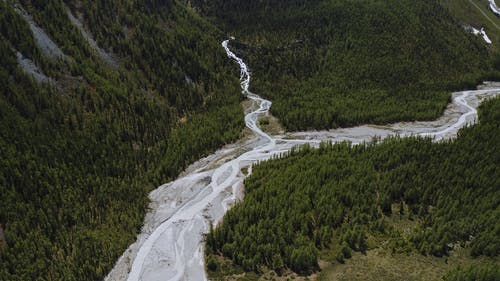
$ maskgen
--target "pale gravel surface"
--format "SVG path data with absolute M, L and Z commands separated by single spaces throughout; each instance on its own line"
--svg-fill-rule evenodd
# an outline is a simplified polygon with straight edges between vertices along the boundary
M 118 63 L 117 62 L 111 54 L 105 51 L 101 48 L 98 45 L 96 41 L 95 41 L 90 33 L 86 31 L 81 21 L 72 14 L 71 10 L 67 7 L 65 7 L 68 17 L 74 26 L 78 27 L 77 28 L 88 43 L 107 64 L 113 67 L 118 67 Z
M 20 5 L 15 5 L 15 9 L 28 23 L 35 39 L 39 47 L 44 54 L 48 57 L 52 59 L 61 59 L 65 57 L 63 53 L 60 49 L 51 39 L 45 31 L 41 28 L 39 26 L 34 20 L 32 16 L 27 13 Z
M 476 123 L 477 113 L 476 108 L 482 100 L 498 95 L 496 91 L 500 88 L 500 84 L 488 84 L 494 89 L 487 89 L 471 91 L 458 92 L 452 94 L 453 101 L 449 104 L 442 117 L 434 121 L 422 122 L 403 122 L 383 126 L 377 125 L 366 125 L 350 128 L 344 128 L 325 131 L 313 131 L 288 133 L 281 136 L 277 136 L 277 139 L 299 139 L 316 142 L 321 141 L 350 141 L 354 143 L 369 141 L 374 137 L 385 138 L 392 135 L 409 136 L 428 136 L 438 141 L 444 139 L 449 139 L 455 137 L 458 130 L 465 125 Z
M 383 126 L 372 126 L 368 125 L 351 128 L 323 131 L 289 133 L 281 136 L 270 136 L 259 129 L 257 125 L 258 117 L 268 112 L 272 103 L 249 92 L 250 74 L 245 63 L 234 55 L 227 47 L 228 41 L 224 41 L 223 46 L 230 57 L 240 65 L 243 94 L 260 106 L 245 116 L 246 125 L 254 132 L 255 137 L 224 148 L 190 166 L 177 180 L 161 186 L 148 195 L 151 201 L 150 210 L 145 219 L 143 228 L 136 241 L 123 254 L 105 280 L 113 281 L 120 280 L 140 280 L 149 281 L 172 280 L 207 280 L 204 268 L 203 247 L 204 233 L 208 232 L 210 224 L 218 223 L 226 211 L 243 196 L 243 181 L 246 176 L 242 173 L 241 168 L 248 168 L 251 175 L 251 164 L 288 151 L 294 146 L 306 143 L 316 146 L 321 141 L 341 141 L 346 140 L 356 143 L 368 141 L 375 137 L 385 138 L 392 135 L 420 135 L 433 137 L 436 141 L 455 137 L 458 129 L 467 124 L 473 124 L 476 120 L 477 113 L 475 109 L 483 99 L 497 95 L 500 90 L 500 85 L 487 85 L 488 89 L 454 93 L 452 102 L 441 118 L 431 122 L 409 122 Z
M 23 55 L 19 52 L 16 52 L 17 59 L 18 65 L 22 68 L 24 72 L 32 76 L 37 82 L 41 82 L 46 83 L 55 82 L 50 78 L 48 77 L 39 69 L 38 68 L 33 61 Z

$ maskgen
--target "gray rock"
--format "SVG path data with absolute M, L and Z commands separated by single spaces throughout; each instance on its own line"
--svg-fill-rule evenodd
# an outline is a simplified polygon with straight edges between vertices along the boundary
M 87 32 L 84 27 L 81 21 L 72 14 L 71 10 L 67 7 L 66 6 L 66 11 L 69 18 L 73 25 L 77 27 L 81 34 L 88 43 L 107 64 L 113 67 L 118 67 L 118 63 L 117 62 L 110 53 L 107 52 L 98 46 L 97 42 L 94 40 L 90 33 Z
M 54 43 L 45 31 L 40 27 L 38 25 L 34 20 L 32 16 L 27 13 L 20 5 L 15 5 L 15 9 L 28 23 L 35 39 L 39 47 L 46 56 L 52 59 L 63 59 L 65 56 L 58 46 Z
M 16 52 L 17 60 L 17 61 L 19 65 L 24 71 L 26 73 L 30 75 L 38 82 L 46 83 L 50 83 L 54 82 L 52 79 L 47 76 L 40 70 L 38 68 L 33 61 L 26 57 L 22 54 L 20 52 Z

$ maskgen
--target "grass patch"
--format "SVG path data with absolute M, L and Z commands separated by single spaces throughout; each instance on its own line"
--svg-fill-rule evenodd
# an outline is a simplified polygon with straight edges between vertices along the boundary
M 240 281 L 249 280 L 310 280 L 325 281 L 329 280 L 350 281 L 372 281 L 376 280 L 393 281 L 407 280 L 418 281 L 424 281 L 441 280 L 450 271 L 475 265 L 484 264 L 491 264 L 500 267 L 500 259 L 483 257 L 477 258 L 471 258 L 469 249 L 457 245 L 448 257 L 425 256 L 417 252 L 409 241 L 411 234 L 422 221 L 413 218 L 405 203 L 394 203 L 392 207 L 392 215 L 384 218 L 387 230 L 385 234 L 369 235 L 367 240 L 368 250 L 364 253 L 351 251 L 351 258 L 339 262 L 336 258 L 342 249 L 336 246 L 322 252 L 319 264 L 322 271 L 308 276 L 301 276 L 289 270 L 284 271 L 279 274 L 272 270 L 261 268 L 261 273 L 245 272 L 241 267 L 234 265 L 230 259 L 226 259 L 217 255 L 212 255 L 211 260 L 216 262 L 216 270 L 208 270 L 210 280 L 236 280 Z M 336 245 L 340 237 L 334 237 L 331 245 Z
M 388 229 L 387 234 L 368 237 L 368 251 L 364 254 L 353 251 L 351 259 L 345 259 L 342 264 L 332 259 L 340 249 L 333 249 L 329 252 L 322 253 L 326 261 L 320 264 L 322 269 L 318 276 L 318 281 L 335 280 L 342 281 L 346 280 L 359 281 L 381 280 L 388 281 L 404 280 L 423 281 L 441 280 L 449 272 L 458 268 L 465 268 L 472 265 L 485 264 L 494 264 L 500 267 L 500 259 L 483 257 L 479 258 L 472 258 L 468 249 L 457 245 L 448 257 L 425 256 L 415 251 L 414 247 L 410 245 L 409 238 L 420 222 L 412 218 L 406 204 L 392 204 L 392 215 L 384 218 Z
M 241 280 L 236 276 L 244 277 L 246 274 L 242 268 L 233 264 L 230 259 L 225 258 L 217 255 L 209 255 L 206 257 L 207 271 L 209 280 Z M 235 277 L 237 279 L 227 279 L 231 277 Z M 253 280 L 251 279 L 245 279 L 248 280 Z
M 271 115 L 269 114 L 259 119 L 258 124 L 258 125 L 262 130 L 271 135 L 275 135 L 282 134 L 286 131 L 285 130 L 278 119 Z
M 489 263 L 494 263 L 500 267 L 500 262 L 496 259 L 483 258 L 475 259 L 470 258 L 466 250 L 461 248 L 452 253 L 449 257 L 440 258 L 432 256 L 424 256 L 417 253 L 402 253 L 394 254 L 390 251 L 382 247 L 367 251 L 366 255 L 359 253 L 354 253 L 351 259 L 346 260 L 344 264 L 336 263 L 328 263 L 322 270 L 318 278 L 319 281 L 328 280 L 361 280 L 365 281 L 374 280 L 383 280 L 388 281 L 395 280 L 420 280 L 424 281 L 441 280 L 446 273 L 454 269 L 465 267 L 476 264 Z

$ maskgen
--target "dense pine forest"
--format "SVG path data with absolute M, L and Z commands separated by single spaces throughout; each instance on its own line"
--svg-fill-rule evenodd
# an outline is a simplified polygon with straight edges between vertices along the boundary
M 317 149 L 304 146 L 280 157 L 254 165 L 252 175 L 245 180 L 245 199 L 225 215 L 223 222 L 207 235 L 208 268 L 214 272 L 220 268 L 218 256 L 222 255 L 247 271 L 261 272 L 267 268 L 279 273 L 288 268 L 304 275 L 317 270 L 320 254 L 341 263 L 350 258 L 353 252 L 365 252 L 370 248 L 368 239 L 381 236 L 390 237 L 388 246 L 394 252 L 417 252 L 424 255 L 446 256 L 459 248 L 465 248 L 471 257 L 490 256 L 492 264 L 449 272 L 445 280 L 498 280 L 498 256 L 500 252 L 500 178 L 500 143 L 500 97 L 483 104 L 480 109 L 480 124 L 460 130 L 457 140 L 437 143 L 425 138 L 395 138 L 356 145 L 345 142 L 336 144 L 324 143 Z M 389 217 L 405 215 L 418 224 L 409 235 L 397 231 L 388 224 Z
M 0 238 L 0 280 L 102 280 L 124 250 L 135 240 L 147 208 L 147 195 L 150 190 L 174 177 L 189 163 L 223 145 L 239 138 L 243 124 L 237 76 L 220 45 L 221 33 L 184 6 L 174 1 L 0 1 L 0 234 L 5 233 L 5 240 Z M 64 55 L 54 58 L 46 55 L 35 40 L 28 24 L 19 11 L 19 7 L 26 11 L 57 45 Z M 114 63 L 104 61 L 85 39 L 68 17 L 67 10 L 80 19 L 101 48 L 112 55 Z M 18 66 L 17 52 L 30 59 L 52 81 L 38 83 Z
M 0 0 L 0 281 L 51 280 L 102 280 L 125 249 L 136 239 L 148 207 L 148 192 L 175 177 L 190 163 L 239 138 L 244 126 L 237 66 L 228 58 L 219 43 L 229 35 L 237 36 L 231 47 L 247 61 L 252 70 L 252 90 L 274 101 L 272 110 L 288 130 L 350 126 L 357 124 L 437 118 L 449 100 L 451 90 L 474 87 L 480 80 L 497 78 L 500 65 L 492 49 L 469 33 L 437 1 L 383 0 L 246 1 L 108 0 Z M 368 251 L 370 235 L 394 235 L 393 251 L 414 251 L 425 255 L 446 256 L 458 245 L 467 249 L 471 256 L 497 257 L 499 252 L 499 137 L 500 103 L 498 98 L 481 107 L 481 124 L 461 131 L 458 141 L 436 144 L 427 139 L 395 139 L 356 146 L 347 143 L 298 148 L 282 158 L 258 164 L 246 184 L 246 199 L 227 214 L 224 222 L 207 236 L 208 266 L 216 271 L 221 255 L 248 271 L 289 268 L 301 274 L 316 271 L 318 258 L 325 253 L 340 262 L 348 259 L 354 252 Z M 399 237 L 386 222 L 395 206 L 419 223 L 411 237 Z M 498 266 L 458 268 L 444 276 L 445 280 L 466 280 L 498 276 Z M 36 30 L 43 30 L 56 47 L 50 45 Z
M 366 123 L 389 123 L 399 120 L 423 120 L 434 119 L 442 113 L 452 90 L 473 87 L 483 79 L 497 77 L 496 71 L 488 63 L 491 58 L 486 44 L 472 34 L 468 34 L 450 14 L 446 8 L 436 1 L 387 0 L 337 1 L 318 0 L 312 1 L 231 1 L 213 1 L 203 7 L 213 20 L 236 37 L 237 42 L 231 44 L 249 64 L 253 73 L 252 90 L 273 101 L 272 112 L 288 130 L 320 129 L 351 126 Z

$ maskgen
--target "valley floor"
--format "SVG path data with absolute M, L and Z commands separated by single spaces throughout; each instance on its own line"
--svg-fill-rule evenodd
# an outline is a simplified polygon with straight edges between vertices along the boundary
M 399 123 L 387 126 L 363 126 L 351 128 L 317 132 L 306 132 L 271 136 L 260 129 L 259 120 L 268 114 L 271 103 L 249 92 L 250 74 L 245 63 L 231 52 L 226 41 L 222 44 L 230 57 L 240 64 L 243 94 L 253 101 L 257 106 L 245 116 L 245 122 L 255 136 L 243 142 L 228 146 L 194 164 L 176 180 L 161 186 L 150 194 L 150 211 L 146 217 L 142 231 L 137 240 L 122 256 L 106 279 L 110 281 L 125 280 L 133 281 L 138 280 L 207 280 L 204 261 L 204 241 L 206 233 L 221 220 L 226 211 L 243 197 L 243 181 L 252 171 L 251 164 L 283 154 L 296 145 L 307 144 L 316 146 L 323 141 L 335 142 L 348 140 L 354 143 L 368 142 L 375 137 L 382 139 L 394 135 L 413 135 L 428 136 L 438 140 L 454 138 L 461 127 L 475 122 L 477 117 L 476 108 L 482 100 L 497 95 L 500 91 L 497 84 L 490 84 L 483 90 L 460 92 L 453 94 L 453 101 L 440 119 L 432 122 L 413 122 Z M 338 274 L 336 267 L 327 267 L 324 274 Z

